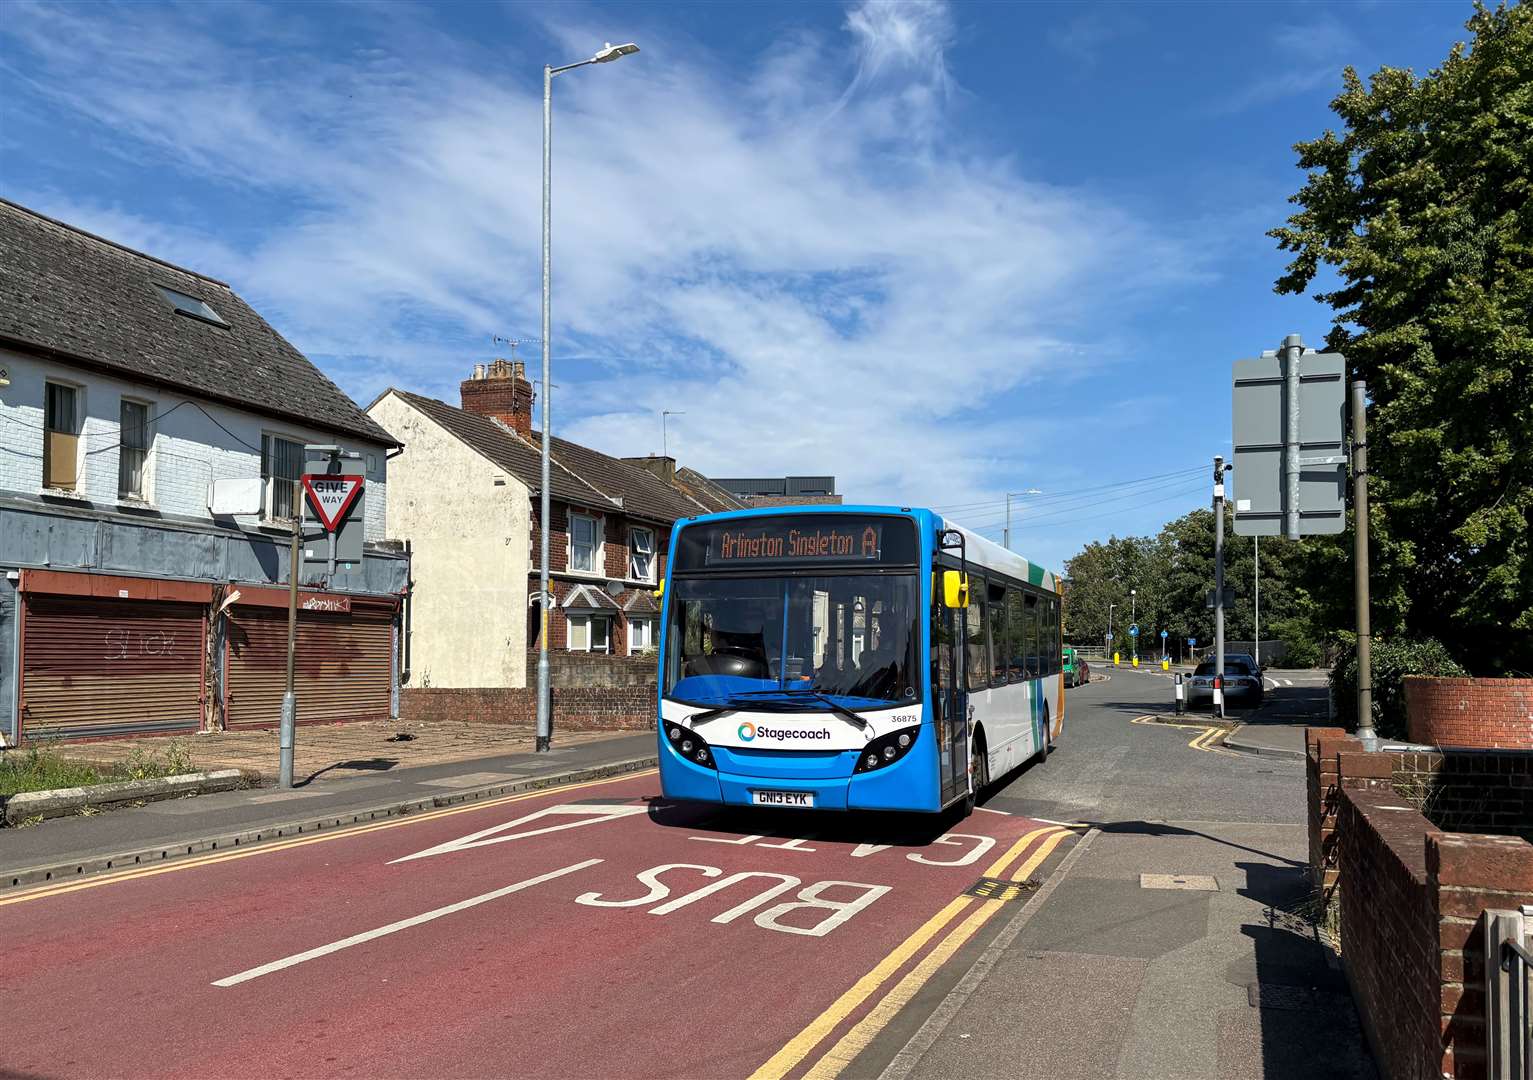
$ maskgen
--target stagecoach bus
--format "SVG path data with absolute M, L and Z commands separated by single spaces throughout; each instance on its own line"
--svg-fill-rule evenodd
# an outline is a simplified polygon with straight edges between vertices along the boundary
M 685 519 L 674 528 L 663 591 L 658 736 L 662 789 L 667 798 L 770 807 L 937 812 L 956 805 L 966 813 L 987 781 L 1047 752 L 1062 728 L 1061 599 L 1057 576 L 926 509 L 828 506 L 731 512 Z

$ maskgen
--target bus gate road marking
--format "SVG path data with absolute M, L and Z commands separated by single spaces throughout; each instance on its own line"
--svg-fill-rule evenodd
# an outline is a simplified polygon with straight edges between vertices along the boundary
M 647 813 L 647 805 L 636 805 L 597 803 L 565 803 L 546 808 L 505 823 L 494 825 L 462 837 L 392 860 L 391 865 L 447 853 L 494 845 L 512 840 L 532 837 Z M 509 834 L 505 831 L 537 820 L 561 815 L 568 816 L 580 816 L 580 819 Z
M 788 1074 L 818 1045 L 954 919 L 972 904 L 974 897 L 958 895 L 897 946 L 752 1074 L 750 1080 L 776 1080 Z M 984 871 L 985 877 L 999 877 L 1037 838 L 1057 834 L 1062 838 L 1070 833 L 1057 826 L 1045 826 L 1027 832 L 1014 843 L 1011 848 Z M 1030 874 L 1038 863 L 1030 859 L 1022 869 Z M 987 902 L 1001 906 L 1002 901 Z
M 465 910 L 601 863 L 603 859 L 589 859 L 511 885 L 395 922 L 249 969 L 213 982 L 214 986 L 229 987 L 364 943 Z
M 370 833 L 426 823 L 461 814 L 478 812 L 512 802 L 561 795 L 574 790 L 623 782 L 656 775 L 659 770 L 647 769 L 580 783 L 519 793 L 423 813 L 391 818 L 381 821 L 337 828 L 333 830 L 283 841 L 265 842 L 255 846 L 176 860 L 163 865 L 139 866 L 95 875 L 84 881 L 47 884 L 12 895 L 0 897 L 0 907 L 151 877 L 298 848 L 325 842 L 354 838 Z

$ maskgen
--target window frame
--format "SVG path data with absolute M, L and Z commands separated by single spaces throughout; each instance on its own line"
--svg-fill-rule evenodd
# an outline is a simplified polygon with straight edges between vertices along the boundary
M 628 569 L 629 579 L 651 584 L 655 583 L 658 560 L 656 549 L 657 534 L 654 529 L 641 526 L 629 526 Z M 634 558 L 639 549 L 636 543 L 636 537 L 641 534 L 648 536 L 648 572 L 643 575 L 635 573 Z
M 43 400 L 43 443 L 42 488 L 48 491 L 61 491 L 79 494 L 83 477 L 80 456 L 83 435 L 84 407 L 84 386 L 63 379 L 45 378 Z M 67 485 L 52 483 L 55 451 L 51 435 L 72 439 L 73 482 Z M 71 400 L 71 417 L 68 431 L 53 427 L 54 413 L 52 395 L 55 390 L 69 393 Z
M 971 572 L 969 576 L 969 602 L 965 619 L 965 684 L 970 694 L 990 688 L 993 653 L 990 638 L 987 604 L 988 579 Z M 976 665 L 971 655 L 975 645 L 983 646 L 982 662 Z M 980 628 L 979 641 L 975 640 L 976 635 L 973 627 L 976 610 Z
M 122 396 L 119 400 L 118 483 L 117 496 L 119 500 L 147 503 L 151 501 L 151 478 L 149 468 L 149 458 L 154 439 L 152 426 L 154 402 L 130 396 Z M 135 407 L 143 410 L 143 420 L 141 430 L 143 446 L 130 447 L 123 412 L 130 407 Z M 125 451 L 136 451 L 142 455 L 138 465 L 138 487 L 136 491 L 128 489 L 124 482 Z
M 600 578 L 603 564 L 603 542 L 600 523 L 597 515 L 578 512 L 571 510 L 566 513 L 566 533 L 567 547 L 565 568 L 566 572 Z M 576 540 L 575 524 L 578 521 L 588 522 L 591 527 L 590 562 L 589 567 L 582 569 L 575 566 Z
M 295 494 L 290 514 L 285 516 L 276 514 L 276 488 L 273 481 L 279 478 L 268 467 L 268 459 L 275 460 L 275 444 L 281 442 L 297 447 L 297 476 L 290 478 L 284 477 L 280 479 L 295 481 L 303 476 L 306 442 L 281 432 L 263 430 L 261 434 L 262 444 L 260 467 L 263 484 L 262 510 L 261 518 L 268 521 L 286 523 L 301 515 L 302 507 Z
M 579 614 L 567 615 L 566 651 L 611 655 L 612 651 L 613 621 L 610 615 L 597 612 L 583 612 Z M 598 623 L 604 627 L 603 647 L 598 650 L 595 646 L 595 631 Z M 578 647 L 575 643 L 577 626 L 582 632 L 584 643 Z
M 627 618 L 628 629 L 627 638 L 627 655 L 631 656 L 639 654 L 650 648 L 654 648 L 656 629 L 655 624 L 656 620 L 650 617 L 635 617 Z M 640 625 L 644 626 L 644 642 L 641 646 L 636 640 L 635 628 Z

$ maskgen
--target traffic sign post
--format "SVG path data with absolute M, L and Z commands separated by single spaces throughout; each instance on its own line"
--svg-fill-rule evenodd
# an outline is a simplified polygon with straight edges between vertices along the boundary
M 363 476 L 325 473 L 303 475 L 302 484 L 308 497 L 306 505 L 314 510 L 316 516 L 324 528 L 328 538 L 327 555 L 328 576 L 334 577 L 337 559 L 337 536 L 349 512 L 362 493 L 364 485 Z

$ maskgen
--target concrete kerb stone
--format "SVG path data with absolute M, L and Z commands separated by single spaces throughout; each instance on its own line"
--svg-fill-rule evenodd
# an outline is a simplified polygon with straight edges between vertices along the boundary
M 1222 745 L 1236 751 L 1258 755 L 1284 757 L 1302 760 L 1307 757 L 1305 748 L 1288 748 L 1264 745 L 1242 740 L 1239 733 L 1251 725 L 1239 725 L 1223 740 Z
M 167 777 L 112 782 L 87 786 L 18 793 L 4 800 L 4 820 L 12 826 L 25 821 L 63 816 L 86 808 L 162 800 L 204 793 L 231 790 L 242 785 L 246 780 L 237 768 L 175 775 Z
M 658 764 L 658 756 L 648 756 L 539 777 L 530 778 L 439 795 L 419 797 L 343 813 L 303 819 L 240 832 L 234 832 L 114 854 L 36 866 L 0 873 L 0 894 L 9 889 L 82 878 L 97 873 L 160 863 L 195 854 L 249 847 L 263 842 L 335 830 L 375 821 L 499 796 L 559 787 L 651 768 Z M 237 776 L 239 770 L 225 770 Z

